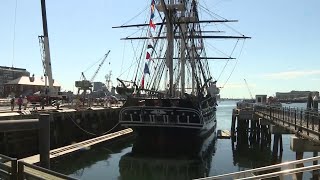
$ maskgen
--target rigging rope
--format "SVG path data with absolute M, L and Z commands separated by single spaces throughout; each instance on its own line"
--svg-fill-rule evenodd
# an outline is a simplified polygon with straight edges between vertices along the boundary
M 71 120 L 79 129 L 88 134 L 93 136 L 97 136 L 99 135 L 88 131 L 84 129 L 79 125 L 77 124 L 79 123 L 76 123 L 69 113 L 65 113 L 67 114 L 68 114 L 68 115 Z M 101 134 L 99 134 L 101 135 L 99 136 L 104 135 L 108 133 L 113 130 L 113 129 L 119 125 L 119 121 L 117 124 L 107 131 Z
M 220 31 L 218 27 L 217 23 L 213 23 L 217 30 Z M 207 9 L 208 7 L 208 6 L 204 0 L 203 2 L 206 7 Z M 203 27 L 205 27 L 209 25 L 209 23 L 206 23 L 208 24 Z M 201 7 L 200 3 L 199 1 L 199 4 Z M 202 12 L 201 10 L 200 12 Z M 202 16 L 202 13 L 201 14 Z
M 217 79 L 218 80 L 219 80 L 227 65 L 230 60 L 231 59 L 228 59 L 220 74 Z M 239 39 L 238 39 L 229 57 L 231 57 L 239 41 Z
M 226 81 L 222 87 L 223 89 L 224 87 L 227 83 L 233 73 L 238 62 L 238 60 L 240 57 L 241 56 L 245 41 L 244 39 L 239 55 L 235 64 L 229 76 Z
M 231 57 L 229 56 L 225 53 L 217 48 L 211 44 L 206 40 L 204 40 L 212 49 L 217 51 L 218 53 L 222 53 L 221 54 L 226 56 L 227 57 Z
M 123 66 L 124 58 L 126 46 L 126 41 L 124 41 L 123 52 L 121 64 L 120 70 L 120 74 L 122 74 Z
M 140 15 L 148 8 L 149 8 L 149 4 L 145 6 L 145 8 L 136 15 L 122 25 L 123 26 L 127 24 Z
M 212 12 L 208 9 L 200 4 L 198 5 L 202 8 L 206 11 L 207 11 L 207 13 L 213 17 L 214 17 L 214 15 L 224 20 L 228 20 L 227 19 L 217 14 Z M 224 25 L 232 30 L 237 33 L 243 36 L 245 35 L 241 33 L 229 25 L 225 23 L 222 24 Z

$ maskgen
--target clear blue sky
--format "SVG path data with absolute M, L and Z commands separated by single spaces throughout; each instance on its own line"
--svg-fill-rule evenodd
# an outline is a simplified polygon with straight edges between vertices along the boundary
M 247 40 L 234 72 L 226 85 L 221 91 L 222 97 L 250 97 L 243 79 L 246 79 L 253 94 L 264 94 L 273 95 L 278 91 L 303 90 L 319 90 L 320 78 L 320 19 L 320 0 L 314 0 L 303 1 L 299 0 L 270 0 L 266 1 L 246 0 L 200 0 L 200 4 L 207 6 L 210 10 L 228 19 L 236 19 L 240 22 L 231 24 L 236 29 L 247 36 L 251 36 L 252 40 Z M 120 41 L 120 37 L 126 37 L 136 31 L 131 29 L 119 30 L 110 27 L 120 25 L 129 20 L 150 4 L 149 0 L 122 1 L 106 0 L 78 1 L 74 0 L 62 1 L 47 0 L 47 12 L 52 65 L 54 78 L 61 83 L 64 90 L 73 90 L 74 81 L 79 80 L 81 72 L 85 70 L 104 55 L 108 49 L 112 51 L 95 80 L 104 81 L 105 74 L 112 70 L 112 79 L 115 80 L 125 68 L 127 58 L 124 49 L 131 49 L 131 43 Z M 1 0 L 0 5 L 0 65 L 25 68 L 40 77 L 43 73 L 37 36 L 42 34 L 40 0 L 18 0 L 16 17 L 15 42 L 13 47 L 15 0 Z M 219 80 L 218 85 L 222 87 L 235 64 L 234 60 L 228 64 L 227 68 Z M 213 66 L 215 78 L 219 75 L 225 62 L 218 62 Z M 98 65 L 85 72 L 87 77 L 91 77 Z M 143 18 L 149 15 L 148 9 L 140 16 Z M 132 23 L 141 23 L 138 19 L 133 19 Z

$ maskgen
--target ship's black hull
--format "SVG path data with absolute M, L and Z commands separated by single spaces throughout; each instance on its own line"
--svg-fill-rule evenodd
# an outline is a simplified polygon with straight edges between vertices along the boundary
M 136 142 L 134 144 L 132 149 L 133 153 L 138 154 L 160 155 L 177 157 L 180 156 L 198 156 L 201 150 L 204 140 L 213 133 L 215 134 L 215 126 L 210 131 L 205 134 L 207 136 L 200 136 L 199 130 L 190 129 L 168 128 L 152 128 L 148 127 L 148 128 L 142 127 L 144 128 L 134 128 L 134 130 L 137 134 Z
M 213 133 L 215 133 L 216 127 L 216 104 L 212 97 L 208 97 L 199 102 L 196 98 L 178 99 L 141 99 L 135 98 L 129 99 L 119 113 L 119 123 L 123 126 L 132 128 L 137 135 L 137 139 L 132 151 L 137 154 L 159 154 L 176 156 L 181 155 L 198 155 L 204 140 Z
M 210 136 L 215 136 L 216 130 L 216 122 L 217 121 L 213 120 L 208 123 L 201 129 L 184 128 L 172 127 L 173 128 L 165 127 L 133 127 L 134 131 L 137 135 L 136 141 L 133 147 L 133 153 L 138 154 L 147 154 L 152 155 L 154 154 L 166 156 L 175 156 L 173 157 L 182 156 L 198 156 L 201 150 L 204 141 Z

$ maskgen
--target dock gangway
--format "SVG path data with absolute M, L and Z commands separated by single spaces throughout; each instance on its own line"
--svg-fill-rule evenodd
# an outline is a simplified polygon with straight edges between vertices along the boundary
M 236 172 L 220 175 L 209 177 L 200 178 L 194 180 L 206 180 L 229 179 L 236 179 L 240 180 L 244 179 L 248 180 L 253 179 L 266 179 L 273 178 L 277 177 L 281 179 L 288 177 L 291 179 L 302 179 L 302 174 L 305 172 L 309 172 L 313 173 L 314 178 L 319 179 L 319 174 L 320 164 L 318 164 L 319 159 L 320 161 L 320 156 L 316 156 L 318 157 L 313 157 L 299 160 L 291 161 L 286 162 L 274 165 L 247 170 Z
M 272 124 L 282 127 L 290 132 L 294 134 L 298 137 L 302 137 L 320 145 L 320 112 L 316 109 L 286 107 L 282 107 L 263 104 L 251 103 L 239 103 L 234 111 L 242 113 L 248 113 L 249 119 L 260 119 L 269 121 Z

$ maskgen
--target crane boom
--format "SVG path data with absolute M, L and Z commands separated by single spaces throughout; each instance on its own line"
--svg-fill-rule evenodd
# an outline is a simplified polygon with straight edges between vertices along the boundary
M 94 82 L 93 81 L 100 69 L 104 63 L 110 52 L 110 49 L 105 55 L 102 61 L 99 65 L 97 70 L 95 72 L 90 81 L 90 82 Z
M 246 86 L 250 94 L 251 99 L 254 99 L 251 92 L 246 80 L 247 79 L 244 79 Z
M 52 69 L 51 64 L 50 51 L 49 44 L 48 31 L 47 24 L 46 9 L 45 0 L 41 0 L 42 19 L 43 23 L 43 36 L 39 36 L 42 40 L 44 51 L 43 56 L 44 54 L 43 62 L 45 74 L 44 73 L 45 79 L 46 82 L 48 77 L 49 89 L 49 94 L 51 95 L 54 93 L 53 84 Z M 45 92 L 48 93 L 48 91 Z

